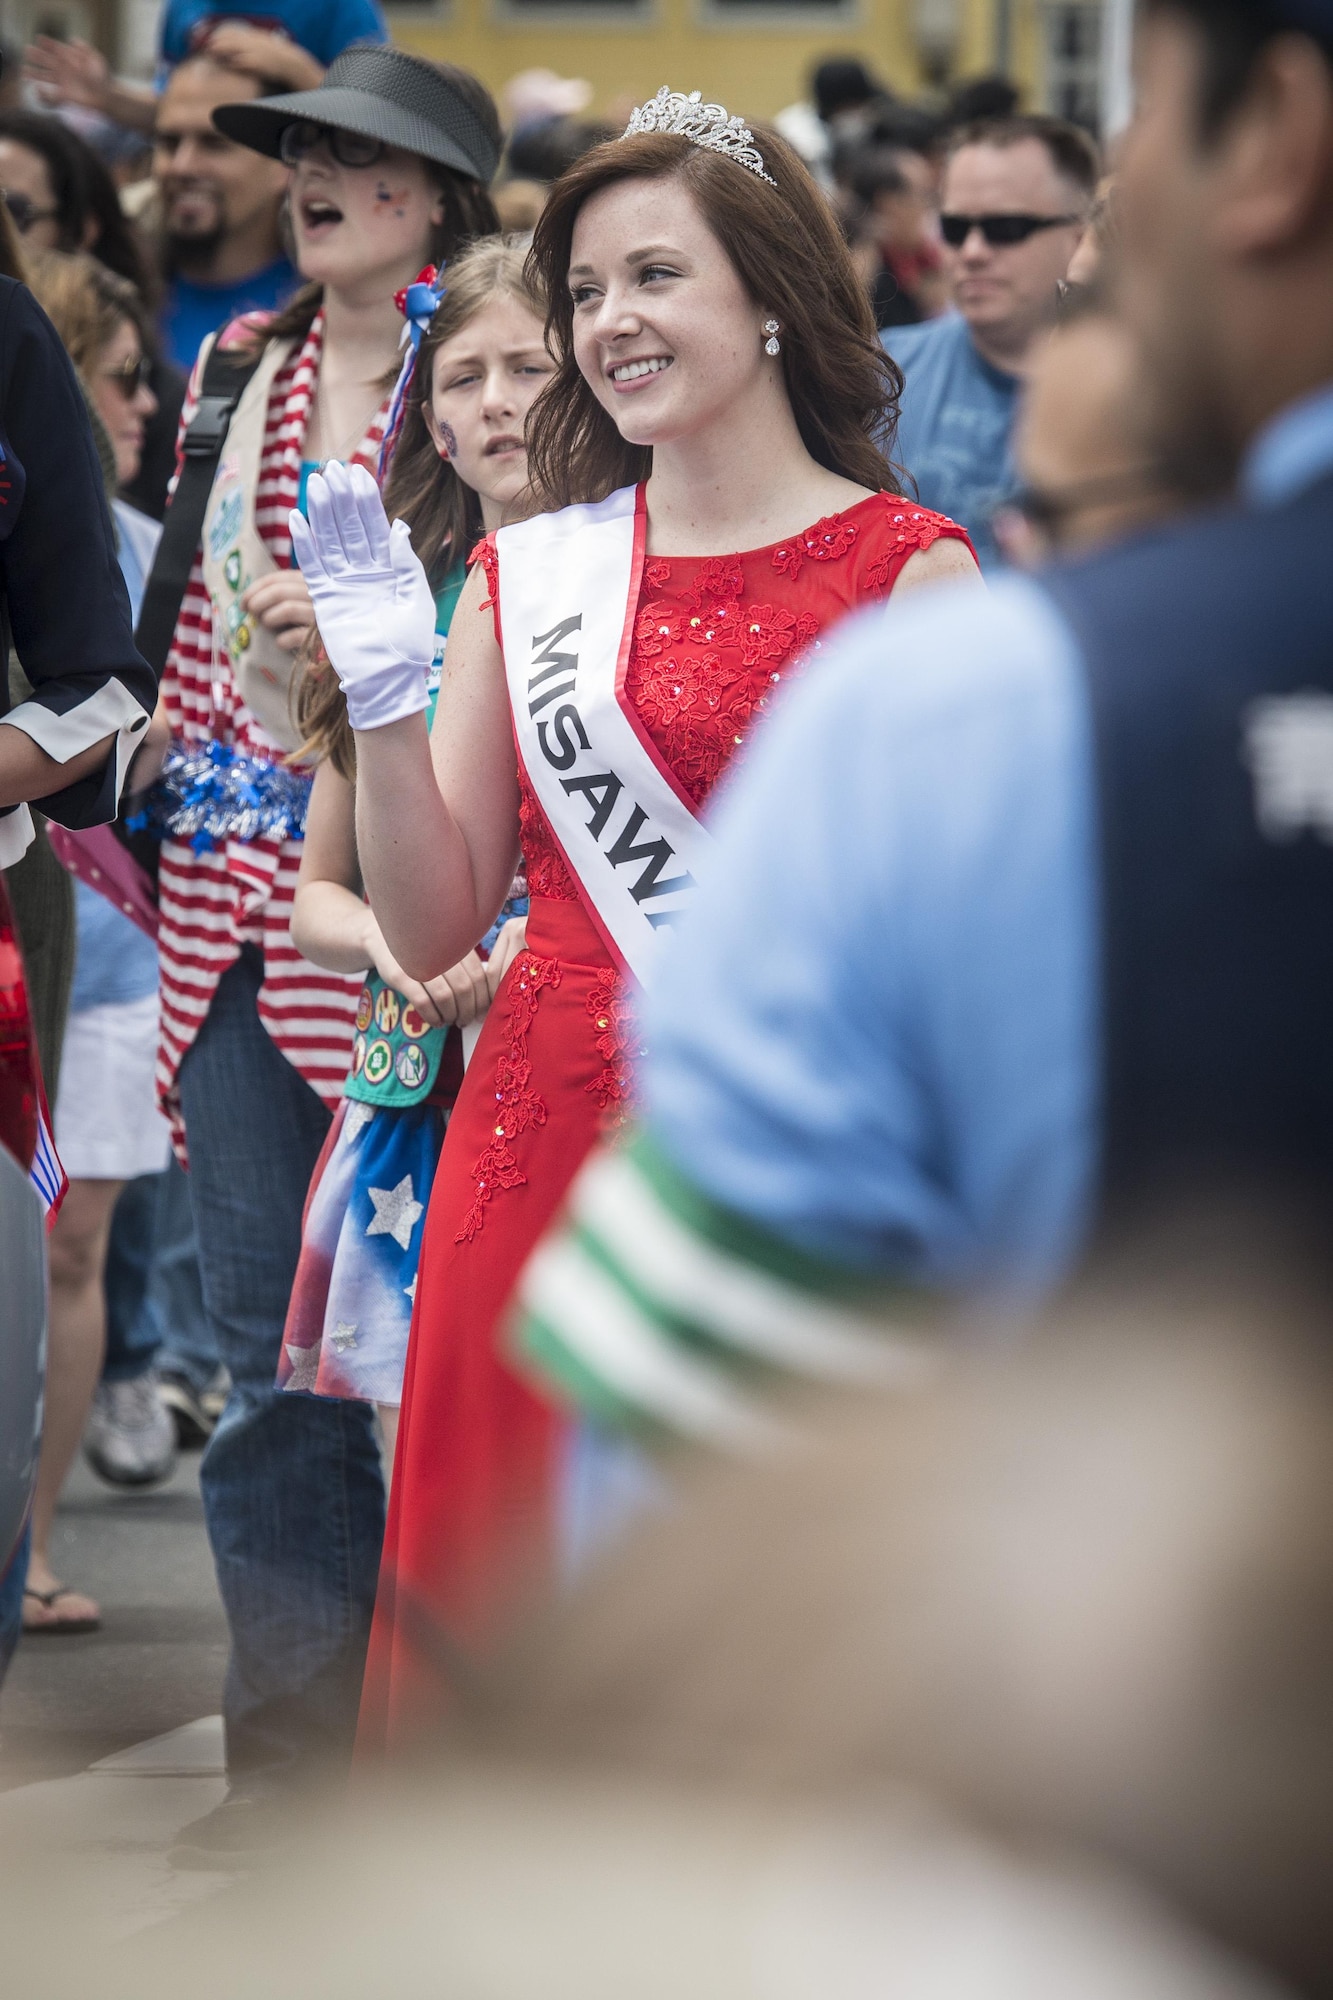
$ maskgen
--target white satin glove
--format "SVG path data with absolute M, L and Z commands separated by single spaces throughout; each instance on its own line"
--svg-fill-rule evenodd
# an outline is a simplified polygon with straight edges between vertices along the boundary
M 435 601 L 422 565 L 412 548 L 407 523 L 397 519 L 390 528 L 375 480 L 364 467 L 331 462 L 323 473 L 312 474 L 308 488 L 308 520 L 295 510 L 288 516 L 294 553 L 310 592 L 321 640 L 342 685 L 353 731 L 379 728 L 427 708 L 427 678 L 435 650 Z

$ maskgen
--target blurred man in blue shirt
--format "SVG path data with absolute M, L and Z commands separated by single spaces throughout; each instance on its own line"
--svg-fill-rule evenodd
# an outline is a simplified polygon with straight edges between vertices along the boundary
M 527 1357 L 577 1405 L 603 1419 L 718 1441 L 753 1433 L 773 1374 L 847 1382 L 916 1364 L 927 1341 L 921 1307 L 979 1289 L 1031 1300 L 1063 1279 L 1103 1233 L 1159 1218 L 1176 1197 L 1224 1188 L 1328 1217 L 1333 1187 L 1333 614 L 1333 0 L 1147 0 L 1138 29 L 1139 112 L 1119 162 L 1121 308 L 1138 344 L 1154 459 L 1168 475 L 1229 468 L 1237 493 L 1228 505 L 1059 569 L 888 606 L 844 626 L 763 733 L 715 819 L 719 857 L 644 1008 L 643 1131 L 629 1151 L 595 1156 L 573 1189 L 571 1228 L 539 1250 L 525 1282 Z
M 916 482 L 919 500 L 967 527 L 984 568 L 999 560 L 990 521 L 1018 484 L 1009 448 L 1018 394 L 1036 344 L 1054 319 L 1058 292 L 1089 214 L 1098 174 L 1097 152 L 1084 132 L 1060 120 L 1036 116 L 987 121 L 963 128 L 953 139 L 944 174 L 941 220 L 944 263 L 954 311 L 920 325 L 887 329 L 881 339 L 906 376 L 895 455 Z

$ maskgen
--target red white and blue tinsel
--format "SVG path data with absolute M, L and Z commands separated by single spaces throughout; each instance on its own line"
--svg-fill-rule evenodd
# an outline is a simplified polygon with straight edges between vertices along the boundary
M 408 348 L 393 395 L 377 462 L 377 479 L 383 484 L 403 425 L 419 347 L 447 290 L 443 282 L 443 267 L 424 267 L 414 282 L 395 294 L 395 303 L 406 321 L 400 344 Z
M 160 778 L 149 794 L 144 809 L 127 821 L 129 829 L 188 842 L 196 852 L 209 852 L 233 840 L 247 842 L 265 837 L 280 841 L 302 837 L 312 783 L 312 774 L 250 756 L 225 743 L 188 744 L 172 743 Z

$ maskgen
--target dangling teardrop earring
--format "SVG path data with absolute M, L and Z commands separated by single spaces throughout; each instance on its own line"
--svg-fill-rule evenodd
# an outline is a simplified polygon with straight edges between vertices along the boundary
M 770 317 L 763 322 L 762 332 L 768 336 L 764 343 L 764 352 L 771 357 L 776 357 L 780 352 L 780 343 L 778 337 L 780 329 L 780 323 L 774 318 Z

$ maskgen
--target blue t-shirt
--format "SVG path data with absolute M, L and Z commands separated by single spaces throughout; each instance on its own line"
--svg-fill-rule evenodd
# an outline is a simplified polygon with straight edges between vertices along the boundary
M 274 311 L 288 300 L 300 284 L 300 276 L 285 258 L 280 259 L 230 284 L 204 285 L 178 276 L 168 281 L 159 323 L 169 358 L 188 373 L 192 369 L 203 340 L 245 311 Z
M 850 1269 L 952 1287 L 989 1280 L 1022 1293 L 1043 1289 L 1066 1274 L 1091 1219 L 1101 1139 L 1100 907 L 1092 723 L 1079 641 L 1038 581 L 1008 575 L 990 588 L 926 590 L 845 623 L 766 727 L 712 817 L 718 855 L 641 1011 L 648 1054 L 639 1082 L 650 1131 L 674 1166 L 714 1201 L 811 1254 Z M 1279 506 L 1333 469 L 1333 384 L 1280 414 L 1252 445 L 1242 483 L 1250 505 Z
M 192 32 L 203 22 L 235 20 L 266 29 L 281 31 L 327 66 L 348 46 L 359 41 L 387 42 L 388 30 L 375 0 L 272 0 L 263 10 L 251 11 L 243 6 L 230 6 L 215 0 L 167 0 L 160 27 L 159 58 L 166 67 L 178 63 L 190 51 Z
M 992 568 L 1001 561 L 991 528 L 993 513 L 1020 485 L 1009 447 L 1020 386 L 1019 379 L 992 366 L 977 352 L 964 318 L 954 313 L 919 325 L 886 329 L 881 342 L 901 367 L 906 378 L 894 457 L 913 476 L 922 504 L 945 514 L 969 531 L 983 569 Z

